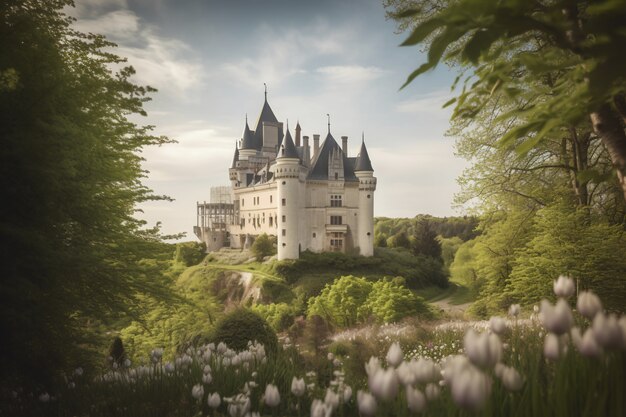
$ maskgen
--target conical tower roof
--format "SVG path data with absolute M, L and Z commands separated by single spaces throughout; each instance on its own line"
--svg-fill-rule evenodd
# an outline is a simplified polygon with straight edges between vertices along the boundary
M 367 171 L 374 172 L 367 150 L 366 146 L 363 138 L 360 151 L 357 157 L 354 171 Z
M 241 148 L 242 149 L 256 149 L 255 142 L 254 134 L 255 133 L 250 130 L 246 117 L 246 123 L 242 137 Z
M 282 142 L 281 147 L 279 154 L 277 158 L 299 158 L 296 148 L 289 130 L 288 125 L 287 127 L 286 134 Z
M 232 163 L 231 168 L 236 168 L 236 164 L 239 160 L 239 150 L 236 143 L 236 147 L 233 160 Z

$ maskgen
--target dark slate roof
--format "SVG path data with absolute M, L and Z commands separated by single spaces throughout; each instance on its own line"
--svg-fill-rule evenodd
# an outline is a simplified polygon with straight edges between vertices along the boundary
M 263 143 L 263 122 L 272 122 L 277 123 L 278 121 L 266 99 L 265 101 L 255 129 L 254 135 L 255 149 L 261 150 Z
M 256 143 L 253 130 L 251 132 L 246 119 L 246 125 L 243 133 L 241 145 L 241 149 L 256 149 Z
M 299 158 L 299 156 L 288 128 L 287 129 L 285 136 L 279 149 L 279 153 L 278 154 L 277 159 L 282 158 Z
M 353 165 L 343 152 L 341 148 L 329 132 L 320 148 L 311 165 L 312 166 L 307 178 L 317 180 L 328 180 L 329 158 L 330 155 L 333 150 L 337 150 L 341 152 L 343 156 L 344 174 L 344 180 L 349 182 L 352 181 L 358 181 L 358 179 L 354 173 Z
M 374 172 L 365 144 L 363 139 L 359 154 L 357 155 L 357 159 L 356 164 L 354 170 L 357 171 L 369 171 Z
M 239 161 L 239 150 L 236 144 L 236 149 L 235 151 L 233 160 L 231 168 L 236 168 L 236 162 Z
M 350 164 L 350 168 L 351 167 L 354 169 L 356 167 L 357 157 L 348 157 L 348 160 Z

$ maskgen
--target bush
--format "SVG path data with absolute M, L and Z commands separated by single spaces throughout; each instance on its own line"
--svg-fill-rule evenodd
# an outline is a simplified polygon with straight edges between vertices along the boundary
M 199 264 L 205 256 L 206 252 L 206 246 L 204 243 L 192 242 L 185 242 L 176 244 L 175 254 L 174 258 L 176 262 L 181 263 L 188 267 Z
M 286 329 L 294 323 L 294 313 L 293 308 L 286 303 L 278 303 L 276 304 L 259 304 L 252 307 L 252 310 L 266 320 L 274 330 L 281 331 Z
M 274 239 L 267 235 L 268 234 L 263 233 L 257 237 L 251 247 L 251 251 L 258 261 L 262 261 L 264 257 L 274 255 L 276 252 L 274 245 Z
M 416 315 L 427 318 L 431 318 L 432 314 L 429 308 L 427 307 L 422 298 L 417 296 L 403 285 L 403 278 L 387 278 L 373 284 L 369 295 L 366 301 L 361 308 L 362 314 L 365 317 L 369 312 L 378 322 L 385 323 L 396 322 L 403 318 Z
M 224 316 L 218 323 L 211 338 L 214 343 L 224 342 L 232 349 L 239 351 L 246 349 L 249 341 L 257 341 L 265 346 L 267 353 L 275 353 L 278 345 L 276 334 L 269 324 L 261 317 L 257 314 L 247 309 L 238 309 Z

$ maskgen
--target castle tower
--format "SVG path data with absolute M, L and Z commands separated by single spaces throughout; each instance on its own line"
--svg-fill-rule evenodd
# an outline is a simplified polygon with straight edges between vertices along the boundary
M 374 218 L 373 214 L 374 202 L 374 192 L 376 188 L 376 179 L 373 175 L 374 171 L 363 139 L 360 151 L 355 164 L 355 174 L 359 180 L 359 195 L 358 236 L 358 244 L 361 256 L 373 256 L 374 229 Z
M 251 156 L 255 156 L 257 152 L 256 148 L 255 139 L 254 137 L 255 133 L 250 130 L 246 115 L 246 122 L 244 130 L 242 136 L 239 155 L 240 159 L 247 160 Z
M 277 195 L 278 193 L 277 208 L 278 235 L 277 244 L 278 260 L 291 259 L 299 259 L 299 221 L 298 216 L 299 212 L 300 172 L 300 161 L 294 144 L 287 125 L 286 134 L 279 149 L 274 170 L 274 176 L 277 183 Z

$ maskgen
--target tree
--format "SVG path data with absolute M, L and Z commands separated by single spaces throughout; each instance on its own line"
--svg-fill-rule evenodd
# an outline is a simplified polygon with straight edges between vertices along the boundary
M 134 85 L 130 80 L 134 70 L 128 66 L 113 74 L 110 67 L 120 67 L 124 60 L 107 51 L 113 46 L 101 36 L 76 32 L 61 9 L 72 4 L 71 0 L 11 0 L 0 3 L 0 182 L 4 200 L 0 207 L 0 255 L 5 271 L 0 287 L 0 334 L 9 335 L 0 345 L 0 366 L 3 370 L 3 380 L 47 382 L 60 370 L 96 362 L 94 341 L 87 338 L 94 323 L 135 314 L 141 307 L 141 294 L 162 298 L 168 295 L 158 270 L 140 261 L 154 256 L 160 247 L 158 229 L 144 230 L 144 223 L 135 218 L 136 204 L 148 200 L 162 199 L 140 183 L 145 175 L 138 152 L 146 146 L 167 143 L 169 139 L 152 135 L 150 126 L 138 126 L 127 118 L 133 115 L 146 115 L 142 107 L 153 89 Z
M 252 253 L 253 253 L 258 261 L 262 261 L 264 257 L 269 256 L 275 254 L 274 242 L 267 234 L 263 233 L 256 238 L 251 248 Z
M 308 303 L 307 317 L 320 316 L 330 323 L 337 326 L 344 327 L 350 326 L 356 324 L 361 318 L 359 315 L 359 309 L 365 302 L 372 288 L 372 284 L 364 278 L 349 276 L 342 276 L 331 284 L 327 284 L 319 295 L 310 299 Z
M 426 0 L 404 5 L 401 1 L 396 19 L 415 19 L 417 23 L 403 45 L 426 44 L 429 59 L 409 76 L 405 85 L 443 61 L 455 62 L 471 73 L 465 80 L 462 92 L 447 104 L 457 103 L 452 117 L 470 119 L 500 91 L 511 97 L 524 97 L 528 99 L 527 105 L 514 107 L 507 113 L 500 116 L 500 120 L 511 122 L 510 128 L 500 139 L 500 146 L 514 147 L 522 154 L 529 152 L 546 138 L 577 127 L 585 120 L 589 121 L 608 152 L 624 197 L 626 199 L 626 135 L 623 128 L 626 117 L 625 79 L 626 63 L 622 51 L 625 41 L 626 2 L 604 0 L 590 4 L 586 1 L 550 2 L 508 0 L 496 2 L 480 0 L 464 0 L 441 2 Z
M 427 219 L 421 219 L 417 225 L 416 230 L 412 236 L 411 243 L 411 248 L 414 254 L 420 254 L 434 258 L 441 261 L 442 250 L 441 245 L 437 239 L 437 235 Z

